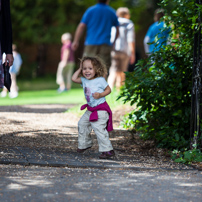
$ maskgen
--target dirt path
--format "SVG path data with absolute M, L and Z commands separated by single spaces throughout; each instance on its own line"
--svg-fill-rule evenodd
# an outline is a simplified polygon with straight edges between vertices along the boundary
M 34 148 L 42 147 L 49 148 L 66 149 L 76 151 L 77 147 L 77 139 L 78 133 L 77 124 L 80 117 L 72 113 L 65 113 L 66 110 L 74 106 L 75 105 L 66 105 L 57 104 L 53 105 L 35 105 L 13 106 L 0 106 L 0 146 L 7 146 L 9 147 L 16 146 Z M 190 167 L 174 163 L 167 155 L 165 150 L 157 149 L 155 148 L 153 143 L 148 141 L 144 142 L 137 137 L 139 136 L 132 136 L 131 133 L 118 127 L 120 123 L 120 117 L 124 115 L 128 111 L 132 109 L 123 107 L 113 112 L 113 122 L 115 130 L 109 133 L 112 143 L 117 155 L 123 159 L 127 159 L 126 163 L 136 164 L 141 163 L 142 166 L 155 168 L 161 167 L 175 169 L 186 168 L 190 169 Z M 91 151 L 98 151 L 97 141 L 95 135 L 93 135 L 94 140 L 94 144 Z
M 75 105 L 65 105 L 57 104 L 55 105 L 35 105 L 13 106 L 0 106 L 0 122 L 1 126 L 0 131 L 1 144 L 9 146 L 15 145 L 20 146 L 38 147 L 42 146 L 51 147 L 68 147 L 70 146 L 74 149 L 76 149 L 77 143 L 76 143 L 78 131 L 77 126 L 78 120 L 81 118 L 77 115 L 72 113 L 66 113 L 64 112 Z M 120 117 L 125 111 L 120 111 L 118 110 L 115 115 L 113 120 L 115 129 L 119 126 L 120 121 Z M 75 142 L 75 144 L 70 144 L 71 142 Z M 128 131 L 123 131 L 126 133 Z M 71 138 L 68 136 L 71 135 Z

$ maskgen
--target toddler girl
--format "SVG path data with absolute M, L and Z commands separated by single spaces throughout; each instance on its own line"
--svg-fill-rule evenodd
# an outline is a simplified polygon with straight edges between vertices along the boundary
M 101 152 L 99 158 L 104 159 L 110 158 L 110 157 L 115 155 L 109 136 L 108 131 L 113 130 L 112 121 L 112 113 L 110 108 L 106 101 L 105 97 L 112 92 L 109 86 L 104 77 L 107 73 L 106 67 L 98 57 L 84 57 L 81 61 L 79 69 L 73 74 L 72 79 L 73 82 L 82 84 L 87 103 L 81 107 L 81 111 L 87 107 L 87 111 L 84 114 L 79 121 L 78 126 L 79 135 L 78 136 L 78 147 L 77 152 L 82 153 L 88 149 L 91 148 L 93 143 L 90 134 L 92 129 L 93 129 L 97 137 L 98 142 L 99 146 L 99 152 Z

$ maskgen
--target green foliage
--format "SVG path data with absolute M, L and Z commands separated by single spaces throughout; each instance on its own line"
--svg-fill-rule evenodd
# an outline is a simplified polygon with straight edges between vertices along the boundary
M 22 56 L 23 62 L 20 77 L 23 78 L 34 78 L 38 76 L 44 76 L 49 70 L 49 63 L 53 64 L 48 54 L 55 54 L 55 59 L 59 60 L 59 54 L 57 55 L 61 49 L 55 44 L 61 45 L 61 35 L 66 32 L 70 32 L 73 37 L 77 26 L 87 8 L 97 3 L 97 0 L 46 0 L 37 0 L 33 1 L 29 0 L 10 0 L 11 4 L 11 13 L 13 32 L 13 42 L 17 45 L 18 49 Z M 120 7 L 129 7 L 131 14 L 131 19 L 135 24 L 136 33 L 145 28 L 152 19 L 151 16 L 151 8 L 149 14 L 147 11 L 147 7 L 151 4 L 153 5 L 160 0 L 152 0 L 149 4 L 147 0 L 140 0 L 136 1 L 132 0 L 118 0 L 116 1 L 110 1 L 109 5 L 115 9 L 115 10 Z M 83 47 L 84 35 L 82 35 L 81 41 L 79 49 L 75 53 L 76 60 L 82 55 Z M 51 51 L 48 49 L 53 49 L 57 49 L 57 52 Z M 51 71 L 52 73 L 54 67 L 52 65 Z
M 182 149 L 189 146 L 189 137 L 191 97 L 192 79 L 193 49 L 193 26 L 201 26 L 195 22 L 196 16 L 198 16 L 198 12 L 201 7 L 195 7 L 195 0 L 171 0 L 173 1 L 163 0 L 161 5 L 167 13 L 165 20 L 168 25 L 172 25 L 171 44 L 156 52 L 147 59 L 139 61 L 134 72 L 130 73 L 126 73 L 126 79 L 125 86 L 121 95 L 125 102 L 130 102 L 131 105 L 137 104 L 137 108 L 129 114 L 128 119 L 124 124 L 125 128 L 133 128 L 140 133 L 142 138 L 147 139 L 152 139 L 156 140 L 157 146 L 172 149 Z M 169 2 L 172 2 L 172 10 L 167 10 Z
M 172 153 L 172 158 L 175 162 L 189 164 L 193 162 L 201 162 L 202 160 L 202 154 L 200 150 L 195 146 L 194 149 L 186 151 L 186 150 L 183 152 L 177 151 L 179 150 L 174 150 Z
M 60 0 L 53 1 L 51 0 L 45 0 L 47 1 L 39 0 L 34 1 L 28 0 L 24 1 L 20 0 L 11 0 L 11 11 L 14 41 L 21 41 L 29 43 L 34 43 L 38 44 L 45 43 L 53 43 L 60 42 L 60 38 L 61 34 L 67 31 L 72 32 L 74 31 L 83 13 L 89 4 L 93 4 L 93 0 L 84 1 Z
M 11 12 L 13 31 L 13 35 L 14 41 L 21 42 L 40 44 L 45 43 L 45 44 L 56 43 L 60 43 L 60 37 L 63 33 L 68 31 L 73 34 L 77 26 L 80 21 L 83 14 L 87 8 L 97 3 L 96 0 L 58 0 L 37 0 L 33 1 L 29 0 L 10 0 L 11 4 Z M 145 4 L 146 0 L 140 0 L 138 6 L 134 5 L 134 1 L 130 0 L 118 0 L 116 1 L 111 1 L 109 5 L 115 9 L 119 7 L 129 7 L 132 13 L 131 17 L 134 22 L 137 22 L 137 20 L 141 15 L 140 11 L 145 10 Z

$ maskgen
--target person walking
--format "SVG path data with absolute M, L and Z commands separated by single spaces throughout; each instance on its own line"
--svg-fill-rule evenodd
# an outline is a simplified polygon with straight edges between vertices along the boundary
M 11 87 L 9 95 L 10 98 L 14 98 L 18 97 L 18 89 L 19 89 L 17 85 L 17 75 L 19 74 L 22 63 L 22 59 L 20 54 L 17 50 L 17 46 L 14 44 L 12 45 L 14 60 L 13 65 L 11 66 L 9 71 L 11 75 L 11 81 L 12 79 Z M 4 87 L 2 92 L 1 93 L 1 97 L 6 97 L 7 93 L 7 91 L 8 91 L 6 87 Z
M 10 12 L 10 0 L 0 0 L 0 47 L 1 45 L 0 52 L 0 89 L 3 88 L 4 84 L 4 74 L 2 62 L 2 54 L 5 53 L 6 55 L 5 61 L 5 65 L 7 65 L 12 66 L 14 58 L 13 59 L 12 48 L 12 28 Z
M 169 33 L 171 29 L 170 27 L 166 27 L 166 26 L 165 22 L 159 20 L 164 16 L 164 10 L 162 9 L 156 9 L 154 13 L 154 21 L 155 21 L 149 28 L 144 39 L 144 46 L 145 52 L 147 55 L 148 56 L 155 52 L 159 50 L 164 46 L 162 45 L 166 45 L 168 41 Z M 165 28 L 165 30 L 161 30 L 164 28 Z M 149 43 L 151 44 L 148 44 Z
M 74 54 L 72 48 L 72 44 L 71 39 L 72 37 L 70 33 L 64 33 L 61 37 L 61 41 L 63 45 L 62 44 L 61 51 L 61 60 L 59 63 L 56 76 L 56 82 L 59 86 L 58 91 L 59 93 L 70 90 L 72 82 L 71 79 L 73 72 L 75 63 L 74 60 Z M 65 85 L 65 81 L 66 79 L 66 83 Z
M 83 56 L 99 56 L 105 62 L 108 72 L 111 62 L 111 53 L 112 45 L 110 41 L 111 35 L 111 29 L 114 25 L 115 26 L 117 30 L 117 34 L 115 38 L 115 41 L 118 36 L 119 32 L 118 27 L 119 26 L 118 19 L 116 15 L 115 10 L 111 8 L 108 4 L 109 4 L 109 0 L 98 0 L 97 4 L 87 9 L 82 18 L 76 30 L 74 40 L 72 46 L 73 50 L 77 49 L 79 45 L 79 41 L 85 30 L 86 28 L 87 33 L 85 41 L 85 45 L 84 52 Z
M 130 12 L 128 8 L 124 7 L 119 7 L 121 8 L 118 8 L 116 13 L 118 17 L 119 25 L 119 36 L 116 40 L 115 44 L 114 49 L 111 54 L 112 60 L 112 61 L 109 73 L 108 82 L 112 90 L 115 84 L 118 91 L 123 84 L 124 84 L 125 78 L 125 73 L 123 72 L 127 72 L 129 63 L 132 64 L 135 62 L 135 30 L 133 22 L 130 19 Z M 112 32 L 112 40 L 114 40 L 116 32 L 116 31 L 113 27 Z
M 87 56 L 82 58 L 79 69 L 73 74 L 72 79 L 73 82 L 78 83 L 82 85 L 87 103 L 81 107 L 81 110 L 84 110 L 87 106 L 87 110 L 81 118 L 78 123 L 78 129 L 79 133 L 78 138 L 78 147 L 77 152 L 82 153 L 88 149 L 92 147 L 93 143 L 90 134 L 92 129 L 93 129 L 97 137 L 98 142 L 99 146 L 99 152 L 101 152 L 100 159 L 106 159 L 111 157 L 115 155 L 111 142 L 109 139 L 109 135 L 108 131 L 113 131 L 112 118 L 112 112 L 109 106 L 106 101 L 105 97 L 111 93 L 111 90 L 109 86 L 104 77 L 107 71 L 106 67 L 99 57 L 89 57 Z

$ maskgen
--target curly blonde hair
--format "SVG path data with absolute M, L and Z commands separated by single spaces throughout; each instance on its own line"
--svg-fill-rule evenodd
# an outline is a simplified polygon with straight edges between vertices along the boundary
M 88 56 L 84 56 L 81 60 L 81 64 L 83 68 L 83 62 L 87 60 L 90 60 L 95 70 L 95 78 L 100 77 L 105 77 L 107 74 L 107 70 L 106 66 L 102 60 L 102 59 L 97 56 L 92 57 Z M 83 77 L 82 71 L 81 74 Z

